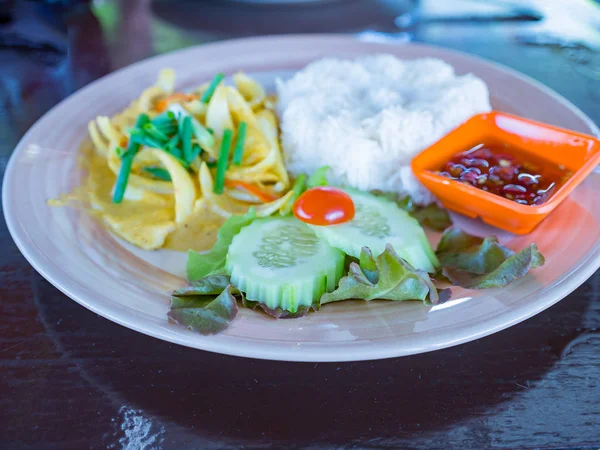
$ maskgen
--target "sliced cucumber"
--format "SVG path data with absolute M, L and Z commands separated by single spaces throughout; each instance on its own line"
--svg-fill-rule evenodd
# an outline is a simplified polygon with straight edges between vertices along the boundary
M 343 252 L 330 246 L 327 242 L 319 239 L 309 227 L 292 216 L 283 218 L 266 218 L 256 220 L 235 236 L 228 250 L 226 267 L 231 277 L 231 284 L 245 293 L 248 300 L 257 301 L 274 310 L 278 308 L 294 313 L 307 309 L 320 299 L 323 294 L 334 290 L 343 274 L 345 256 Z
M 434 273 L 439 263 L 421 226 L 417 221 L 391 201 L 360 191 L 344 189 L 352 197 L 355 207 L 355 216 L 353 220 L 342 224 L 326 226 L 311 226 L 318 236 L 327 241 L 330 245 L 343 251 L 348 255 L 359 258 L 362 246 L 369 247 L 374 256 L 381 254 L 385 249 L 386 244 L 391 244 L 397 254 L 416 268 Z

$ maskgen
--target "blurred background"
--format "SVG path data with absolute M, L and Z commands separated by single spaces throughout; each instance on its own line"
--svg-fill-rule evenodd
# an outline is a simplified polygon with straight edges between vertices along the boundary
M 591 83 L 600 80 L 600 4 L 595 0 L 36 0 L 0 0 L 0 136 L 13 147 L 24 131 L 44 112 L 68 94 L 104 74 L 149 56 L 216 40 L 256 35 L 291 33 L 349 33 L 366 40 L 381 40 L 398 42 L 419 41 L 468 51 L 510 66 L 538 78 L 572 100 L 593 117 L 600 94 Z M 575 76 L 577 83 L 566 82 L 566 78 Z
M 0 0 L 0 104 L 25 98 L 49 82 L 60 88 L 63 94 L 74 90 L 103 74 L 149 56 L 192 45 L 223 39 L 255 35 L 293 33 L 350 33 L 367 40 L 423 41 L 469 51 L 514 66 L 540 63 L 539 57 L 531 60 L 532 47 L 546 47 L 542 52 L 560 53 L 561 60 L 586 77 L 600 78 L 600 65 L 595 51 L 600 47 L 600 6 L 596 0 L 40 0 L 36 1 Z

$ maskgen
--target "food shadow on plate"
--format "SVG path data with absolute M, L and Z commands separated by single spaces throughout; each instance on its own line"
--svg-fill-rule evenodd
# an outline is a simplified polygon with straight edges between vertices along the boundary
M 512 248 L 521 248 L 532 242 L 536 243 L 546 260 L 545 266 L 535 271 L 536 279 L 545 285 L 563 273 L 565 268 L 578 263 L 588 250 L 590 242 L 595 242 L 594 237 L 600 237 L 600 222 L 598 217 L 594 217 L 589 211 L 581 206 L 578 201 L 578 196 L 593 196 L 594 192 L 583 184 L 569 197 L 562 202 L 551 215 L 547 218 L 530 234 L 521 236 L 511 235 L 511 238 L 506 240 L 507 245 Z M 585 236 L 585 241 L 581 240 L 581 236 Z
M 374 332 L 377 337 L 387 336 L 391 338 L 397 336 L 405 336 L 414 332 L 420 322 L 426 321 L 428 314 L 432 307 L 423 305 L 422 301 L 413 301 L 395 302 L 384 300 L 374 300 L 370 301 L 358 300 L 348 300 L 324 305 L 318 313 L 309 313 L 309 320 L 312 314 L 328 314 L 327 325 L 319 319 L 319 328 L 327 328 L 328 332 L 324 337 L 328 342 L 340 340 L 352 346 L 352 341 L 361 341 L 361 345 L 368 345 L 363 342 L 368 342 Z M 360 327 L 361 322 L 368 323 L 367 327 Z M 387 332 L 381 331 L 383 327 Z
M 521 394 L 524 380 L 533 387 L 550 372 L 574 337 L 573 330 L 581 329 L 584 314 L 593 298 L 594 283 L 587 283 L 572 294 L 572 298 L 556 305 L 545 313 L 500 333 L 456 347 L 414 356 L 368 362 L 346 363 L 293 363 L 265 361 L 225 356 L 182 347 L 145 336 L 96 316 L 63 296 L 37 275 L 37 305 L 41 320 L 63 356 L 74 361 L 82 378 L 109 398 L 118 410 L 123 404 L 160 419 L 168 427 L 171 422 L 201 438 L 229 446 L 242 440 L 256 444 L 277 441 L 306 445 L 319 441 L 324 445 L 380 443 L 387 440 L 396 444 L 416 438 L 442 444 L 449 428 L 493 413 L 499 405 Z

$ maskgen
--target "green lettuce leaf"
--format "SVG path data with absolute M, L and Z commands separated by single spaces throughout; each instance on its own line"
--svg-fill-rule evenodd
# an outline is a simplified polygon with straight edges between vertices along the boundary
M 171 301 L 171 309 L 167 314 L 171 322 L 184 326 L 189 329 L 205 335 L 216 334 L 226 329 L 231 321 L 235 318 L 238 312 L 238 306 L 230 285 L 228 285 L 219 295 L 215 296 L 200 295 L 194 296 L 188 293 L 183 296 L 173 295 Z
M 360 257 L 360 265 L 355 262 L 351 263 L 348 275 L 342 278 L 337 289 L 330 293 L 325 293 L 321 298 L 320 303 L 322 304 L 351 299 L 363 299 L 367 301 L 378 299 L 384 299 L 396 301 L 411 300 L 420 300 L 426 303 L 435 304 L 438 300 L 438 293 L 427 273 L 415 269 L 407 262 L 398 256 L 392 247 L 388 245 L 385 251 L 374 260 L 369 248 L 363 248 Z
M 297 318 L 305 316 L 311 309 L 318 309 L 318 305 L 314 305 L 309 307 L 301 307 L 295 312 L 291 312 L 287 310 L 282 309 L 281 307 L 271 308 L 262 303 L 255 301 L 248 300 L 247 298 L 242 298 L 242 305 L 246 308 L 254 310 L 258 308 L 262 309 L 265 313 L 269 315 L 278 319 L 286 319 Z
M 410 215 L 416 219 L 422 226 L 426 226 L 437 231 L 442 231 L 451 226 L 452 225 L 452 221 L 449 215 L 448 211 L 434 203 L 424 207 L 417 206 L 416 205 L 412 211 L 408 211 Z
M 522 277 L 531 269 L 544 265 L 544 257 L 538 250 L 536 245 L 532 244 L 517 253 L 499 243 L 495 236 L 483 238 L 473 236 L 455 227 L 446 230 L 443 235 L 437 248 L 436 253 L 442 267 L 442 273 L 452 284 L 471 289 L 479 289 L 503 287 Z
M 209 275 L 201 279 L 188 282 L 188 284 L 184 287 L 174 291 L 171 295 L 175 297 L 204 296 L 212 296 L 219 295 L 226 287 L 230 285 L 230 276 L 224 271 L 220 271 Z M 232 288 L 232 293 L 237 294 L 238 293 L 237 289 Z
M 401 197 L 394 193 L 375 192 L 376 195 L 383 197 L 396 203 L 399 207 L 407 212 L 423 226 L 426 226 L 437 231 L 442 231 L 451 226 L 452 226 L 452 221 L 447 210 L 435 203 L 425 206 L 416 205 L 409 196 Z
M 484 274 L 489 273 L 494 270 L 515 252 L 500 244 L 495 236 L 491 236 L 484 238 L 471 235 L 458 228 L 453 227 L 446 230 L 441 239 L 436 250 L 436 254 L 442 267 L 464 270 L 479 274 Z
M 361 270 L 368 280 L 373 284 L 377 284 L 379 277 L 379 273 L 376 261 L 373 257 L 371 250 L 367 247 L 362 247 L 359 262 L 359 266 Z
M 253 207 L 245 215 L 239 216 L 232 216 L 219 228 L 217 241 L 214 245 L 211 250 L 205 253 L 199 253 L 192 250 L 188 251 L 187 264 L 187 280 L 192 281 L 201 279 L 216 271 L 222 270 L 225 266 L 226 256 L 230 245 L 234 236 L 238 234 L 242 228 L 250 224 L 257 217 Z
M 307 180 L 306 184 L 306 188 L 309 189 L 314 187 L 323 186 L 328 186 L 328 181 L 326 176 L 328 171 L 331 168 L 328 166 L 322 166 L 314 172 L 310 176 Z
M 544 257 L 538 250 L 534 243 L 505 260 L 498 268 L 491 272 L 486 274 L 480 275 L 464 270 L 448 268 L 443 269 L 444 275 L 455 285 L 471 289 L 482 289 L 503 287 L 526 275 L 530 269 L 538 267 L 544 264 Z

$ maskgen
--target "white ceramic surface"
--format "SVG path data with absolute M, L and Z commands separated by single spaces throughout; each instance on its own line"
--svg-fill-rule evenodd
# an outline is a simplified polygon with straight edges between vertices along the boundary
M 296 320 L 276 320 L 254 311 L 243 310 L 225 333 L 207 338 L 167 323 L 168 292 L 184 282 L 177 274 L 182 273 L 184 258 L 175 252 L 141 252 L 119 242 L 84 213 L 70 208 L 51 208 L 45 203 L 77 186 L 82 176 L 76 164 L 78 146 L 86 136 L 86 123 L 98 114 L 108 115 L 118 112 L 140 93 L 142 88 L 153 83 L 157 73 L 163 66 L 176 68 L 180 88 L 191 87 L 211 78 L 214 73 L 243 70 L 270 84 L 275 74 L 284 76 L 313 60 L 327 55 L 350 56 L 377 52 L 394 54 L 402 58 L 439 57 L 453 65 L 458 73 L 473 72 L 488 83 L 495 108 L 585 133 L 598 134 L 592 122 L 570 103 L 539 83 L 508 69 L 464 54 L 417 44 L 388 44 L 360 42 L 348 36 L 287 36 L 237 40 L 196 47 L 152 58 L 118 71 L 87 86 L 56 106 L 34 125 L 22 139 L 9 162 L 3 186 L 3 205 L 8 227 L 20 250 L 37 271 L 64 293 L 86 307 L 111 320 L 151 336 L 195 348 L 241 356 L 292 361 L 343 361 L 376 359 L 424 352 L 451 346 L 497 332 L 546 309 L 581 285 L 600 265 L 600 175 L 592 174 L 532 235 L 517 237 L 499 232 L 500 240 L 516 248 L 534 241 L 546 256 L 546 266 L 502 290 L 472 291 L 454 289 L 453 301 L 430 308 L 415 302 L 348 302 L 324 306 L 320 311 Z M 458 218 L 458 225 L 481 235 L 498 232 L 481 223 Z

